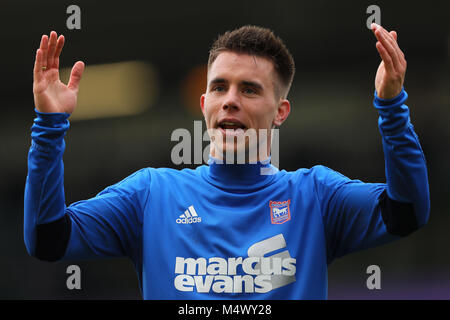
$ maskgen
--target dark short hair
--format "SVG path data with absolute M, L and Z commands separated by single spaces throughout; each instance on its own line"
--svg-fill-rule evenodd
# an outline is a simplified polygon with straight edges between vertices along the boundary
M 251 25 L 247 25 L 234 30 L 226 32 L 218 37 L 211 47 L 208 62 L 208 70 L 221 52 L 228 51 L 252 55 L 267 58 L 273 62 L 276 71 L 283 87 L 284 96 L 287 96 L 292 83 L 295 71 L 295 66 L 294 59 L 282 40 L 269 29 Z

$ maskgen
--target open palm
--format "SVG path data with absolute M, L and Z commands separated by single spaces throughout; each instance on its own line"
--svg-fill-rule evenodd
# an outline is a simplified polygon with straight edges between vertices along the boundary
M 52 31 L 49 36 L 43 35 L 41 39 L 40 47 L 37 51 L 34 69 L 34 75 L 33 90 L 35 106 L 38 111 L 48 113 L 72 113 L 76 107 L 79 84 L 84 68 L 84 63 L 80 61 L 76 62 L 72 69 L 68 85 L 61 82 L 59 76 L 59 59 L 64 43 L 64 36 L 57 37 L 56 32 Z

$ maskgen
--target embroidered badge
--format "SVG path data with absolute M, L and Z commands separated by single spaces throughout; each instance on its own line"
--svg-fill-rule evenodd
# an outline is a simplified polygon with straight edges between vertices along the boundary
M 290 217 L 291 219 L 289 204 L 290 206 L 290 199 L 286 201 L 276 202 L 278 201 L 271 201 L 269 202 L 271 218 L 271 223 L 274 224 L 282 224 L 290 220 Z

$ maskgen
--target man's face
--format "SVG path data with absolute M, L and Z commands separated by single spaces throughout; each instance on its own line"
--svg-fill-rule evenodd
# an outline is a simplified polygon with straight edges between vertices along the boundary
M 255 130 L 257 137 L 260 132 L 266 133 L 267 139 L 259 139 L 256 145 L 267 143 L 265 156 L 249 160 L 264 160 L 270 153 L 270 142 L 271 138 L 270 131 L 274 125 L 279 126 L 288 116 L 290 109 L 289 101 L 280 97 L 276 92 L 276 86 L 279 86 L 279 81 L 274 68 L 273 62 L 266 58 L 226 51 L 220 53 L 209 69 L 206 93 L 201 96 L 201 106 L 212 141 L 210 148 L 211 156 L 221 158 L 224 153 L 232 152 L 237 153 L 241 152 L 248 153 L 249 148 L 254 148 L 256 144 L 249 140 L 248 135 Z

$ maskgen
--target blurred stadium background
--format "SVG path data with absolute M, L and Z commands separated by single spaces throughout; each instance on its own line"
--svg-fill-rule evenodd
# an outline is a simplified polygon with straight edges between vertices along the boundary
M 408 63 L 405 86 L 408 93 L 412 120 L 428 161 L 431 193 L 431 220 L 425 228 L 398 242 L 346 256 L 333 262 L 329 269 L 329 299 L 450 299 L 450 204 L 449 200 L 450 160 L 449 55 L 450 43 L 448 14 L 450 6 L 446 1 L 419 2 L 401 1 L 294 1 L 143 1 L 1 1 L 0 8 L 1 59 L 2 63 L 0 98 L 2 108 L 0 135 L 0 299 L 141 299 L 138 283 L 131 261 L 123 259 L 88 261 L 42 262 L 28 256 L 23 241 L 23 197 L 31 126 L 33 121 L 32 68 L 41 35 L 54 30 L 65 35 L 66 42 L 61 59 L 61 68 L 70 68 L 76 60 L 84 60 L 88 68 L 81 82 L 79 106 L 71 118 L 71 127 L 66 137 L 65 168 L 66 204 L 92 196 L 144 166 L 182 168 L 171 163 L 170 150 L 176 143 L 169 140 L 172 130 L 185 127 L 193 133 L 193 121 L 202 119 L 198 100 L 205 87 L 205 68 L 209 47 L 219 33 L 247 24 L 269 27 L 284 40 L 296 59 L 297 71 L 289 98 L 293 106 L 290 116 L 280 130 L 280 168 L 290 170 L 322 163 L 350 177 L 369 182 L 384 182 L 384 163 L 377 123 L 377 114 L 372 105 L 375 74 L 380 60 L 375 48 L 375 38 L 366 27 L 366 8 L 373 3 L 381 8 L 381 25 L 398 32 L 400 46 L 405 53 Z M 71 264 L 80 265 L 82 273 L 82 291 L 66 289 L 66 268 Z M 373 263 L 381 267 L 381 290 L 368 290 L 366 268 Z M 68 30 L 66 7 L 76 3 L 81 9 L 81 30 Z

